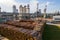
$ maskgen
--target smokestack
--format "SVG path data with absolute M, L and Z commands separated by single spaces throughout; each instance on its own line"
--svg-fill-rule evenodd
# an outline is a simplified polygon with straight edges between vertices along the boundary
M 13 13 L 16 13 L 16 7 L 17 6 L 13 5 Z
M 37 5 L 37 11 L 38 13 L 39 4 L 38 2 Z
M 47 5 L 45 5 L 44 14 L 44 19 L 46 16 Z
M 36 10 L 37 14 L 36 17 L 38 17 L 39 13 L 38 15 L 39 11 L 38 13 L 39 3 L 37 3 L 37 7 Z
M 0 8 L 0 13 L 1 11 L 1 6 Z

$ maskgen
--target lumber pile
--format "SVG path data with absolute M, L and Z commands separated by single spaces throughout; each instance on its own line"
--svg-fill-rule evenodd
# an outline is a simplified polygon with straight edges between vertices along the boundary
M 8 21 L 2 24 L 0 24 L 0 34 L 3 35 L 11 40 L 41 40 L 42 38 L 42 32 L 41 32 L 43 28 L 44 23 L 37 21 L 39 22 L 36 22 L 32 20 L 21 20 L 19 21 Z
M 30 21 L 26 21 L 20 20 L 22 21 L 9 21 L 4 24 L 6 24 L 18 27 L 28 29 L 32 29 L 32 31 L 37 24 L 38 26 L 38 23 L 33 21 L 28 20 Z
M 10 39 L 11 40 L 38 40 L 39 39 L 38 35 L 39 36 L 38 32 L 33 30 L 23 29 L 25 28 L 19 28 L 12 26 L 4 24 L 5 25 L 1 24 L 0 25 L 0 34 L 1 34 Z

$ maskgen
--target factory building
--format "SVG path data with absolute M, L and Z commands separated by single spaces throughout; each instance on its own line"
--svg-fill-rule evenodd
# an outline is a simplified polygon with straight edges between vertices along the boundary
M 23 8 L 21 4 L 19 8 L 21 14 L 22 12 L 23 14 Z
M 20 19 L 18 17 L 19 14 L 17 13 L 11 13 L 5 12 L 1 12 L 0 15 L 0 23 L 5 22 L 11 20 L 12 21 Z
M 26 6 L 27 5 L 24 6 L 20 5 L 19 9 L 20 11 L 19 15 L 19 19 L 29 19 L 29 15 L 30 11 L 29 4 Z
M 30 13 L 30 7 L 28 3 L 26 10 L 28 11 L 25 13 Z
M 26 6 L 24 6 L 23 9 L 23 13 L 26 13 L 27 9 L 26 11 Z

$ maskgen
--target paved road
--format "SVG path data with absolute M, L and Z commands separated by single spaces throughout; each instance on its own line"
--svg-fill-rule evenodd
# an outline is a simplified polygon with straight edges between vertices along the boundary
M 60 26 L 60 24 L 48 23 L 45 24 L 51 25 Z

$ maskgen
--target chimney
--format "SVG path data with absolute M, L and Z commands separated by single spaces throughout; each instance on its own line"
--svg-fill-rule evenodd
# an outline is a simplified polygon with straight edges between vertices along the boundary
M 47 5 L 45 5 L 44 14 L 44 19 L 46 16 Z
M 39 4 L 38 2 L 37 5 L 37 11 L 38 13 Z
M 1 6 L 0 8 L 0 13 L 1 11 Z

